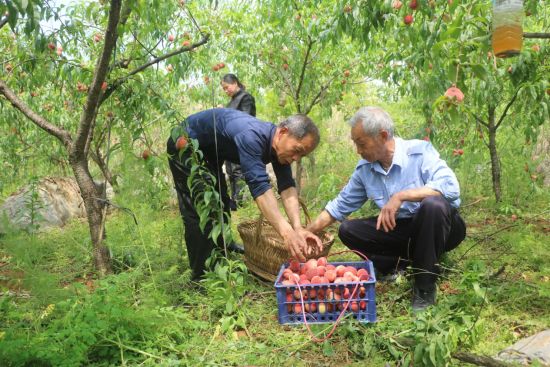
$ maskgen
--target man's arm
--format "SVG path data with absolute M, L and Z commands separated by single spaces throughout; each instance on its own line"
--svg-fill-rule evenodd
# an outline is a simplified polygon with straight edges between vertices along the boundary
M 324 210 L 323 210 L 315 220 L 305 228 L 314 233 L 318 233 L 336 221 L 336 219 L 331 216 L 328 211 Z
M 298 229 L 302 227 L 301 223 L 300 214 L 300 205 L 296 188 L 294 187 L 289 187 L 280 193 L 283 205 L 289 219 L 291 225 L 294 229 Z
M 293 228 L 285 219 L 280 212 L 278 208 L 278 204 L 273 191 L 269 189 L 255 199 L 256 202 L 259 208 L 265 217 L 269 222 L 281 236 L 289 249 L 293 257 L 302 262 L 306 260 L 303 252 L 306 248 L 306 242 Z
M 417 188 L 405 190 L 395 193 L 381 210 L 381 211 L 378 217 L 376 229 L 380 230 L 381 227 L 386 233 L 394 229 L 396 225 L 396 215 L 403 202 L 407 201 L 412 202 L 419 202 L 430 196 L 441 196 L 440 192 L 426 186 Z

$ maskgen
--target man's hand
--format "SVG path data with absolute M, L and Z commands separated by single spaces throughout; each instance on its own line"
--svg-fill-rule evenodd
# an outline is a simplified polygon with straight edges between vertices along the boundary
M 376 229 L 380 230 L 381 226 L 386 233 L 394 229 L 396 225 L 396 218 L 399 208 L 401 207 L 402 201 L 397 194 L 394 194 L 382 209 L 378 217 L 377 222 Z
M 308 230 L 303 228 L 299 228 L 295 231 L 305 240 L 306 246 L 303 252 L 308 256 L 318 253 L 322 252 L 323 248 L 322 242 L 319 237 L 314 234 Z
M 289 250 L 293 259 L 294 258 L 301 262 L 305 262 L 306 258 L 304 255 L 304 251 L 307 247 L 305 239 L 293 229 L 289 229 L 288 231 L 284 232 L 282 236 L 285 244 Z

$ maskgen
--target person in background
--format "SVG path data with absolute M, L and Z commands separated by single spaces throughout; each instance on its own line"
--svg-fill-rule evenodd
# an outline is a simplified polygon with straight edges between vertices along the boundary
M 226 108 L 235 109 L 246 113 L 252 116 L 256 117 L 256 111 L 255 100 L 253 96 L 245 90 L 245 86 L 240 82 L 236 75 L 229 73 L 223 76 L 221 83 L 222 88 L 224 91 L 231 99 Z M 244 177 L 240 165 L 226 161 L 225 164 L 227 173 L 229 177 L 229 181 L 231 194 L 230 199 L 230 210 L 235 211 L 240 204 L 242 200 L 241 192 L 244 187 Z M 236 251 L 240 252 L 238 247 Z
M 337 220 L 341 222 L 338 235 L 348 248 L 361 252 L 372 260 L 379 275 L 387 274 L 411 264 L 414 272 L 414 281 L 412 305 L 413 311 L 420 311 L 435 303 L 436 293 L 436 281 L 439 271 L 438 262 L 444 252 L 452 250 L 464 240 L 466 231 L 465 223 L 459 214 L 460 194 L 459 183 L 454 173 L 441 158 L 431 143 L 421 140 L 405 140 L 394 136 L 394 124 L 387 112 L 378 107 L 364 107 L 359 110 L 350 121 L 352 139 L 361 157 L 349 181 L 336 198 L 328 203 L 323 212 L 307 227 L 312 233 L 317 233 Z M 346 220 L 347 216 L 361 207 L 368 200 L 373 201 L 380 209 L 380 214 L 376 217 Z
M 281 236 L 293 258 L 303 261 L 311 254 L 322 252 L 322 242 L 317 236 L 302 227 L 300 217 L 298 196 L 291 170 L 291 163 L 309 154 L 318 146 L 320 138 L 318 129 L 311 119 L 305 115 L 298 114 L 289 117 L 278 125 L 262 121 L 238 110 L 218 108 L 202 111 L 190 116 L 181 123 L 189 138 L 198 141 L 198 148 L 202 153 L 201 160 L 209 174 L 194 176 L 195 168 L 191 159 L 192 150 L 184 147 L 182 151 L 177 148 L 176 142 L 171 136 L 167 142 L 167 152 L 178 198 L 179 207 L 185 229 L 185 239 L 193 280 L 200 280 L 205 270 L 205 263 L 214 248 L 223 248 L 223 239 L 213 240 L 208 237 L 214 226 L 210 220 L 203 229 L 200 225 L 200 215 L 195 206 L 196 198 L 212 184 L 212 176 L 217 180 L 213 187 L 220 194 L 224 214 L 224 225 L 228 225 L 230 215 L 226 181 L 221 169 L 224 161 L 228 160 L 241 165 L 245 180 L 255 201 L 263 215 Z M 268 163 L 272 164 L 277 181 L 277 187 L 287 218 L 281 214 L 266 169 Z M 194 177 L 194 181 L 190 183 L 189 177 Z M 227 247 L 231 251 L 231 243 Z

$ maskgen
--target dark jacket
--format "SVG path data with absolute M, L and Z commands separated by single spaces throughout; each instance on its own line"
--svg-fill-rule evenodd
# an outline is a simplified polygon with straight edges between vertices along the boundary
M 269 177 L 266 171 L 266 164 L 271 162 L 277 181 L 277 186 L 279 193 L 290 187 L 296 187 L 292 175 L 291 166 L 287 164 L 280 164 L 272 147 L 272 142 L 276 129 L 274 124 L 262 121 L 243 112 L 232 109 L 210 109 L 189 116 L 183 123 L 191 139 L 197 139 L 205 160 L 213 165 L 220 165 L 223 161 L 227 160 L 233 163 L 239 163 L 246 182 L 254 199 L 271 188 Z M 178 156 L 174 141 L 170 138 L 168 142 L 168 153 L 173 156 Z
M 231 100 L 226 107 L 231 109 L 235 109 L 246 113 L 252 116 L 256 116 L 256 111 L 255 100 L 253 96 L 241 88 L 238 93 L 233 96 Z

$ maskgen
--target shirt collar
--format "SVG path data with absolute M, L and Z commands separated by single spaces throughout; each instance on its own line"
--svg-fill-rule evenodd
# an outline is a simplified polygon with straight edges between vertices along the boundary
M 395 165 L 402 167 L 404 166 L 406 157 L 406 152 L 404 144 L 402 139 L 398 137 L 394 137 L 395 144 L 395 148 L 394 155 L 392 161 L 392 166 Z M 379 163 L 374 162 L 370 162 L 364 159 L 360 159 L 358 163 L 356 168 L 359 168 L 360 166 L 367 165 L 372 171 L 375 166 L 379 166 Z

